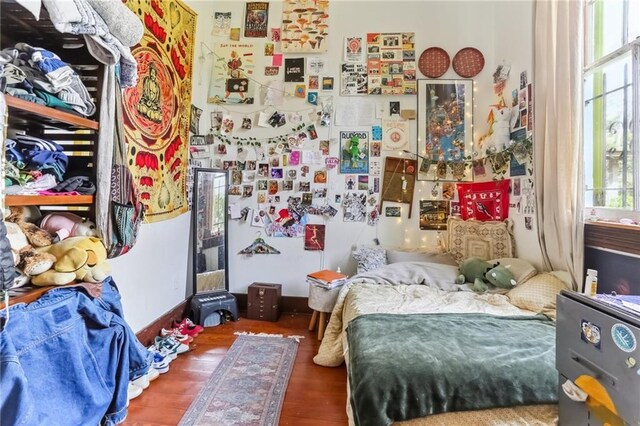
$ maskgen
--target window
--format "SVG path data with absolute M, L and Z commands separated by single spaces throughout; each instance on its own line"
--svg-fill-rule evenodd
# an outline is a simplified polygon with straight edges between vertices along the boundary
M 586 4 L 586 21 L 584 83 L 584 135 L 586 206 L 640 210 L 640 168 L 638 164 L 638 135 L 633 136 L 640 120 L 639 108 L 640 30 L 640 0 L 588 0 Z

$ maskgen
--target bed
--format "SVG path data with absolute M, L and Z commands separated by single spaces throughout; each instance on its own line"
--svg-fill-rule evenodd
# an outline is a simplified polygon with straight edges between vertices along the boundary
M 476 294 L 465 285 L 460 286 L 453 283 L 457 270 L 456 264 L 412 261 L 395 263 L 356 275 L 341 290 L 318 353 L 314 359 L 315 364 L 331 367 L 346 363 L 348 374 L 348 394 L 347 409 L 350 424 L 361 426 L 394 424 L 407 425 L 442 425 L 463 424 L 486 425 L 551 425 L 557 422 L 558 377 L 555 368 L 555 322 L 548 317 L 549 306 L 521 303 L 516 307 L 505 294 Z M 546 282 L 554 277 L 540 274 L 545 281 L 540 285 L 538 275 L 524 277 L 534 288 L 549 287 Z M 559 291 L 565 284 L 555 277 L 550 294 Z M 523 286 L 520 296 L 528 290 Z

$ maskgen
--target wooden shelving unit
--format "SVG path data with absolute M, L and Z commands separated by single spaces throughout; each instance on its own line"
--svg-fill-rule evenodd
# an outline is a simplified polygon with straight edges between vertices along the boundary
M 88 205 L 93 204 L 94 199 L 94 195 L 7 195 L 5 199 L 5 204 L 8 206 L 21 206 L 54 205 L 58 206 L 63 205 Z
M 33 286 L 27 286 L 9 290 L 10 299 L 9 300 L 9 306 L 19 303 L 29 303 L 34 301 L 49 290 L 56 286 L 35 287 Z M 4 302 L 0 300 L 0 309 L 4 309 Z
M 24 120 L 24 122 L 30 122 L 37 121 L 43 125 L 53 128 L 80 129 L 84 129 L 99 130 L 99 123 L 96 121 L 65 112 L 10 96 L 6 94 L 6 99 L 9 110 L 10 120 Z

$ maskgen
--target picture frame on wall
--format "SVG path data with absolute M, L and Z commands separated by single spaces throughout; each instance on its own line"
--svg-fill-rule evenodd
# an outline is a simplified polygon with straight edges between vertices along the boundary
M 417 123 L 418 127 L 417 150 L 419 163 L 417 180 L 457 181 L 468 181 L 472 180 L 471 164 L 464 160 L 471 155 L 473 138 L 473 79 L 418 79 L 418 112 Z

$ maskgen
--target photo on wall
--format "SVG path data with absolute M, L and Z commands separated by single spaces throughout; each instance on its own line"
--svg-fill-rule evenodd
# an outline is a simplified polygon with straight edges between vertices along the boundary
M 420 200 L 420 218 L 419 222 L 421 230 L 447 230 L 447 222 L 449 215 L 449 210 L 450 208 L 449 201 L 444 200 Z
M 325 225 L 315 224 L 308 224 L 305 226 L 304 243 L 304 249 L 310 251 L 323 251 L 325 246 Z

